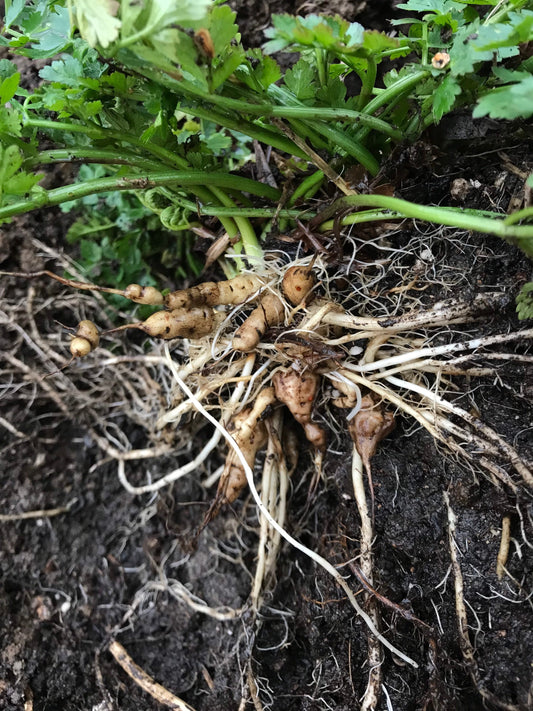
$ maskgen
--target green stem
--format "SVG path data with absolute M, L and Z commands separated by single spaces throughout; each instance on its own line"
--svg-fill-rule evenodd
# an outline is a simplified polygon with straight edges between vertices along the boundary
M 226 188 L 246 192 L 275 201 L 279 200 L 281 196 L 280 191 L 269 186 L 243 177 L 220 173 L 208 173 L 200 171 L 183 172 L 179 171 L 157 172 L 127 176 L 102 178 L 62 187 L 47 191 L 43 190 L 30 197 L 16 203 L 0 208 L 0 219 L 27 212 L 41 207 L 57 205 L 63 202 L 78 199 L 87 195 L 116 190 L 143 190 L 149 188 L 172 185 L 177 185 L 189 187 L 204 186 L 212 186 Z
M 189 169 L 190 167 L 187 161 L 176 154 L 152 143 L 145 143 L 128 133 L 120 133 L 111 131 L 100 127 L 95 124 L 91 125 L 30 118 L 29 117 L 24 119 L 24 126 L 45 130 L 72 132 L 77 133 L 82 133 L 91 138 L 102 140 L 111 140 L 132 145 L 161 159 L 165 164 L 185 170 Z
M 319 122 L 311 126 L 318 132 L 329 139 L 332 145 L 343 149 L 347 154 L 354 158 L 374 177 L 379 171 L 380 167 L 379 163 L 370 152 L 370 151 L 347 135 L 340 130 L 328 125 Z
M 239 252 L 242 247 L 246 255 L 262 262 L 264 255 L 253 228 L 248 218 L 243 216 L 237 209 L 235 204 L 229 196 L 217 187 L 212 188 L 214 194 L 225 207 L 231 208 L 235 211 L 233 216 L 241 237 L 241 242 L 234 245 L 235 250 Z
M 282 118 L 294 118 L 310 119 L 328 121 L 350 121 L 352 126 L 356 125 L 359 123 L 392 138 L 397 141 L 401 141 L 403 137 L 400 131 L 394 128 L 385 121 L 360 111 L 339 108 L 313 107 L 300 106 L 296 107 L 282 107 L 272 106 L 270 114 L 266 111 L 265 116 L 271 115 Z
M 24 121 L 26 126 L 47 130 L 57 130 L 69 132 L 79 132 L 99 140 L 114 140 L 120 143 L 125 142 L 153 155 L 165 164 L 185 170 L 190 170 L 190 166 L 187 161 L 171 151 L 159 146 L 149 143 L 144 143 L 130 134 L 121 134 L 104 129 L 96 125 L 88 126 L 80 124 L 28 118 Z M 99 149 L 86 149 L 73 151 L 64 149 L 64 154 L 68 156 L 74 154 L 87 159 L 93 150 L 95 157 L 98 153 L 103 157 L 113 156 L 116 160 L 107 162 L 121 164 L 123 155 L 113 151 L 107 151 Z M 156 170 L 161 165 L 127 153 L 127 159 L 130 164 L 145 170 Z M 212 202 L 212 190 L 210 186 L 197 185 L 192 187 L 191 191 L 202 201 L 208 203 Z M 221 220 L 227 232 L 233 237 L 238 230 L 235 224 L 231 220 L 227 221 Z M 40 156 L 47 155 L 44 151 Z M 56 151 L 58 156 L 61 151 Z M 49 154 L 55 153 L 50 150 Z
M 197 205 L 189 200 L 180 196 L 175 196 L 174 202 L 195 212 L 199 212 L 200 215 L 221 217 L 225 216 L 229 216 L 233 217 L 237 216 L 248 218 L 272 218 L 277 215 L 282 218 L 295 219 L 301 219 L 314 217 L 317 212 L 299 209 L 283 209 L 279 210 L 276 208 L 254 208 L 246 207 L 242 208 L 237 206 L 228 207 Z
M 213 109 L 209 109 L 195 104 L 190 106 L 179 103 L 177 108 L 184 113 L 192 116 L 210 121 L 226 128 L 237 131 L 281 151 L 300 158 L 306 160 L 308 159 L 307 155 L 291 141 L 279 133 L 254 123 L 247 121 L 242 117 L 238 118 L 224 114 Z
M 320 185 L 324 178 L 324 173 L 318 169 L 317 171 L 306 177 L 297 187 L 292 194 L 288 202 L 288 206 L 293 206 L 299 198 L 306 195 Z
M 533 217 L 533 207 L 528 207 L 515 212 L 504 219 L 505 224 L 509 225 L 514 224 L 528 218 Z
M 368 102 L 370 96 L 375 85 L 377 74 L 377 64 L 373 57 L 367 57 L 367 68 L 363 75 L 363 82 L 357 105 L 360 112 Z M 389 128 L 388 124 L 384 124 Z M 400 138 L 395 140 L 401 140 Z
M 322 48 L 315 48 L 315 55 L 318 74 L 319 82 L 321 87 L 325 88 L 327 84 L 327 74 L 326 69 L 327 51 Z
M 494 235 L 514 244 L 525 238 L 533 239 L 533 226 L 515 226 L 507 224 L 505 219 L 499 219 L 495 216 L 490 217 L 474 212 L 467 212 L 459 209 L 453 208 L 419 205 L 402 199 L 380 195 L 351 195 L 340 198 L 321 214 L 321 229 L 333 229 L 333 220 L 325 225 L 325 220 L 338 212 L 349 208 L 368 207 L 375 207 L 391 210 L 392 214 L 383 213 L 384 219 L 412 218 L 447 226 L 466 229 L 472 231 Z M 341 222 L 348 225 L 351 216 Z
M 399 95 L 408 93 L 425 78 L 429 75 L 429 70 L 421 70 L 401 78 L 389 87 L 382 91 L 364 107 L 364 114 L 373 114 L 381 108 L 387 105 Z
M 157 162 L 124 152 L 119 154 L 115 151 L 88 148 L 86 149 L 55 149 L 41 152 L 36 156 L 28 158 L 25 162 L 25 167 L 32 167 L 40 165 L 64 162 L 74 162 L 93 163 L 117 165 L 131 165 L 146 170 L 152 170 L 162 167 Z

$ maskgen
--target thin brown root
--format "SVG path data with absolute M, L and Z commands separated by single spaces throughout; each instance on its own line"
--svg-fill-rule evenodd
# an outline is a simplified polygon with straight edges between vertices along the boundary
M 464 582 L 458 556 L 458 548 L 455 538 L 457 519 L 450 505 L 449 495 L 445 491 L 444 498 L 448 514 L 448 540 L 454 578 L 454 583 L 457 621 L 459 637 L 459 642 L 464 662 L 470 674 L 473 684 L 483 699 L 496 707 L 505 711 L 519 711 L 518 707 L 500 700 L 491 692 L 485 689 L 481 681 L 478 665 L 475 656 L 474 648 L 470 640 L 468 629 L 468 621 L 464 596 Z
M 502 520 L 502 528 L 500 545 L 497 557 L 496 573 L 499 580 L 500 580 L 504 577 L 506 570 L 506 565 L 509 552 L 511 533 L 511 521 L 510 516 L 504 516 Z
M 164 687 L 156 682 L 139 666 L 132 659 L 120 643 L 115 640 L 110 643 L 108 648 L 113 657 L 122 668 L 138 686 L 160 703 L 176 711 L 194 711 L 194 708 L 173 694 Z
M 47 518 L 53 517 L 64 513 L 68 513 L 78 499 L 74 499 L 65 506 L 49 509 L 45 509 L 35 510 L 12 514 L 0 514 L 0 522 L 16 521 L 21 520 Z
M 251 666 L 251 662 L 249 662 L 246 676 L 247 678 L 247 684 L 252 702 L 256 711 L 264 711 L 264 707 L 260 700 L 259 695 L 259 689 L 252 670 Z

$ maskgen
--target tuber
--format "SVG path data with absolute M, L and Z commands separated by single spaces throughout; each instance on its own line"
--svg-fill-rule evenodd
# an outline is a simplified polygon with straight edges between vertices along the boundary
M 129 284 L 123 292 L 123 296 L 128 299 L 137 303 L 147 305 L 162 305 L 164 301 L 164 298 L 161 292 L 154 287 L 150 286 L 142 286 L 138 284 Z
M 232 345 L 234 349 L 243 352 L 250 352 L 257 346 L 263 336 L 269 328 L 278 324 L 284 319 L 284 305 L 282 300 L 276 293 L 268 292 L 261 297 L 259 304 L 235 333 Z M 295 266 L 286 270 L 282 282 L 282 291 L 286 298 L 293 306 L 297 306 L 311 296 L 312 290 L 315 284 L 315 277 L 310 267 Z
M 129 326 L 139 328 L 150 336 L 162 338 L 168 340 L 175 338 L 200 338 L 208 334 L 213 330 L 215 323 L 215 316 L 211 308 L 192 308 L 187 310 L 183 309 L 174 309 L 170 311 L 160 311 L 153 314 L 142 323 Z
M 243 274 L 226 281 L 214 282 L 204 282 L 188 289 L 171 292 L 165 298 L 165 306 L 170 309 L 183 308 L 188 308 L 196 306 L 236 305 L 244 302 L 264 285 L 264 280 L 255 275 Z
M 253 468 L 257 452 L 267 443 L 267 431 L 264 423 L 261 419 L 267 407 L 275 402 L 274 387 L 266 387 L 256 397 L 253 407 L 244 410 L 232 418 L 228 428 L 242 453 L 248 465 Z M 216 496 L 204 519 L 203 526 L 207 525 L 218 513 L 221 507 L 236 500 L 241 492 L 245 488 L 247 481 L 244 467 L 235 450 L 231 448 L 227 456 L 224 468 L 219 481 Z
M 75 358 L 80 358 L 85 356 L 98 347 L 100 339 L 98 329 L 92 321 L 88 320 L 84 320 L 79 323 L 75 334 L 70 343 L 70 351 L 74 359 Z
M 293 369 L 285 369 L 276 371 L 273 377 L 273 382 L 277 399 L 286 405 L 297 422 L 302 425 L 307 439 L 317 451 L 324 452 L 326 445 L 326 438 L 324 430 L 317 424 L 312 422 L 311 418 L 313 406 L 320 380 L 318 375 L 312 372 L 300 373 Z
M 296 266 L 287 269 L 282 280 L 282 290 L 284 295 L 291 304 L 295 306 L 299 305 L 303 301 L 309 301 L 312 296 L 312 291 L 316 283 L 316 277 L 310 267 Z
M 243 352 L 250 352 L 257 346 L 263 336 L 269 328 L 281 322 L 284 314 L 284 306 L 282 300 L 275 293 L 267 292 L 261 299 L 258 306 L 252 311 L 243 324 L 239 327 L 235 333 L 232 343 L 233 349 Z

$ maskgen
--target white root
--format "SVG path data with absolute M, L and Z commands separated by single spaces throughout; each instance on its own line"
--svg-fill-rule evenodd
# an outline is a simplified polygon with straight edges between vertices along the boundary
M 478 294 L 470 303 L 458 302 L 454 300 L 439 302 L 430 309 L 417 311 L 399 316 L 379 318 L 365 317 L 356 317 L 333 308 L 325 309 L 320 315 L 320 321 L 325 324 L 334 325 L 349 329 L 372 331 L 389 331 L 396 332 L 441 326 L 458 323 L 471 322 L 484 313 L 492 313 L 498 309 L 505 295 L 498 292 L 490 294 Z
M 281 410 L 275 413 L 267 424 L 268 434 L 268 442 L 261 485 L 262 499 L 265 506 L 274 518 L 283 526 L 285 522 L 289 475 L 281 442 L 283 416 Z M 265 587 L 274 575 L 280 546 L 281 535 L 270 526 L 266 518 L 260 517 L 260 533 L 257 551 L 257 561 L 251 593 L 251 602 L 254 610 L 259 611 L 262 603 L 262 597 Z
M 443 355 L 468 350 L 474 350 L 478 348 L 515 340 L 533 338 L 533 329 L 525 329 L 527 330 L 512 333 L 500 334 L 488 337 L 471 339 L 461 343 L 453 343 L 441 346 L 429 347 L 411 351 L 398 355 L 371 362 L 367 362 L 360 365 L 352 365 L 346 366 L 357 372 L 364 373 L 413 361 L 421 360 L 425 358 L 431 358 L 438 355 Z
M 197 409 L 221 434 L 236 453 L 245 471 L 248 485 L 260 512 L 275 530 L 295 548 L 319 565 L 330 574 L 345 593 L 350 603 L 357 613 L 364 621 L 372 634 L 387 648 L 398 657 L 415 668 L 419 665 L 407 655 L 397 648 L 378 631 L 369 615 L 362 609 L 350 587 L 342 576 L 332 564 L 314 551 L 308 548 L 294 538 L 275 520 L 264 506 L 260 496 L 255 486 L 253 472 L 247 463 L 245 458 L 234 439 L 212 415 L 206 411 L 202 404 L 195 398 L 192 392 L 179 376 L 178 371 L 171 358 L 168 347 L 165 343 L 164 349 L 171 369 L 178 384 L 186 395 L 193 401 Z
M 533 475 L 531 471 L 522 460 L 516 450 L 492 429 L 475 418 L 470 413 L 442 398 L 428 389 L 411 382 L 400 380 L 394 377 L 388 377 L 387 381 L 406 389 L 414 391 L 430 401 L 438 408 L 445 411 L 450 412 L 460 417 L 467 422 L 475 429 L 479 430 L 488 439 L 496 443 L 502 453 L 508 460 L 522 477 L 524 481 L 528 486 L 533 487 Z
M 206 460 L 209 455 L 216 447 L 220 441 L 222 435 L 218 427 L 209 440 L 195 458 L 184 465 L 172 471 L 156 481 L 145 485 L 135 486 L 130 483 L 125 475 L 124 456 L 117 460 L 117 471 L 119 480 L 126 490 L 133 495 L 139 495 L 147 493 L 152 493 L 160 489 L 173 483 L 198 468 Z M 244 387 L 244 379 L 236 387 L 228 403 L 226 412 L 232 412 L 238 405 L 240 396 Z M 251 374 L 255 360 L 255 355 L 251 354 L 246 358 L 241 375 L 245 378 Z M 193 403 L 198 402 L 194 395 L 191 399 Z M 172 361 L 173 368 L 176 368 L 175 363 Z M 167 357 L 165 361 L 167 365 L 169 361 Z M 179 373 L 177 377 L 181 380 Z
M 352 481 L 355 498 L 361 520 L 360 561 L 360 567 L 362 572 L 369 584 L 373 586 L 373 566 L 372 543 L 374 536 L 372 518 L 369 512 L 364 486 L 363 471 L 363 461 L 354 443 L 352 454 Z M 361 711 L 373 711 L 377 708 L 382 680 L 381 667 L 382 660 L 381 655 L 381 647 L 378 639 L 368 634 L 368 652 L 369 674 L 368 683 L 361 702 Z M 367 593 L 365 597 L 370 616 L 376 629 L 379 629 L 381 620 L 376 600 Z

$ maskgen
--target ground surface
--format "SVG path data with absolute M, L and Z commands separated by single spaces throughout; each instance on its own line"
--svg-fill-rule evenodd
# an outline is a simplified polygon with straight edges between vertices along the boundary
M 94 437 L 103 432 L 119 441 L 126 436 L 137 448 L 160 442 L 147 421 L 167 400 L 156 364 L 126 384 L 133 365 L 93 361 L 42 380 L 65 361 L 64 335 L 55 321 L 72 324 L 95 313 L 100 303 L 46 282 L 29 284 L 2 278 L 0 348 L 4 354 L 0 438 L 2 515 L 68 506 L 59 515 L 0 521 L 0 709 L 47 711 L 127 711 L 163 708 L 122 672 L 105 648 L 116 637 L 143 669 L 199 711 L 237 711 L 246 692 L 246 671 L 250 657 L 263 707 L 287 711 L 355 709 L 366 685 L 366 631 L 331 579 L 296 552 L 283 546 L 276 584 L 262 609 L 262 626 L 253 627 L 247 610 L 233 619 L 217 619 L 197 612 L 177 596 L 158 589 L 163 573 L 214 608 L 238 609 L 246 605 L 254 563 L 256 509 L 244 499 L 219 516 L 202 535 L 193 553 L 186 542 L 209 506 L 209 496 L 193 476 L 156 498 L 128 496 Z M 374 460 L 376 585 L 380 593 L 431 626 L 437 658 L 432 665 L 428 640 L 413 623 L 383 607 L 384 632 L 420 665 L 416 671 L 387 653 L 383 665 L 385 691 L 379 708 L 406 711 L 427 709 L 476 711 L 484 706 L 462 655 L 458 636 L 444 491 L 455 513 L 470 632 L 482 687 L 504 708 L 526 710 L 531 704 L 533 541 L 531 500 L 509 494 L 435 445 L 431 437 L 400 416 L 395 432 L 386 439 Z M 533 156 L 528 139 L 493 124 L 475 125 L 459 116 L 414 149 L 399 152 L 386 171 L 404 198 L 451 205 L 450 184 L 459 177 L 474 183 L 466 205 L 505 210 L 524 183 L 515 171 L 532 172 Z M 497 289 L 506 295 L 503 308 L 470 332 L 497 333 L 524 326 L 515 320 L 513 299 L 521 283 L 530 280 L 531 266 L 521 254 L 498 241 L 405 224 L 394 238 L 401 247 L 431 250 L 439 283 L 423 292 L 424 303 Z M 309 457 L 304 450 L 294 477 L 288 529 L 337 565 L 357 556 L 359 523 L 350 485 L 350 443 L 344 434 L 333 437 L 316 501 L 304 518 Z M 533 382 L 524 365 L 510 363 L 498 368 L 498 378 L 455 379 L 457 401 L 476 413 L 532 460 L 531 409 Z M 65 217 L 51 209 L 2 226 L 0 250 L 1 269 L 34 270 L 46 266 L 61 272 Z M 253 45 L 274 4 L 236 3 Z M 495 569 L 503 515 L 510 515 L 513 540 L 507 566 L 511 577 L 497 578 Z M 141 481 L 148 469 L 154 479 L 176 465 L 171 455 L 130 465 L 129 477 Z M 359 3 L 362 23 L 376 28 L 390 12 L 389 3 Z M 281 4 L 284 11 L 324 10 L 325 4 Z M 404 283 L 398 275 L 391 277 L 391 288 Z M 516 351 L 524 354 L 526 345 L 517 341 Z M 406 257 L 406 274 L 416 259 Z

